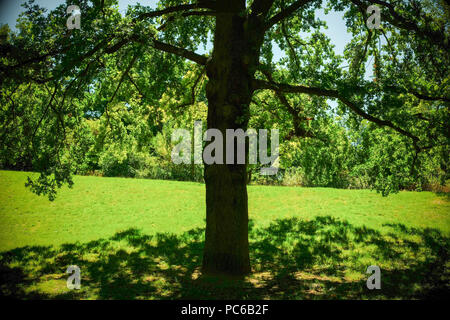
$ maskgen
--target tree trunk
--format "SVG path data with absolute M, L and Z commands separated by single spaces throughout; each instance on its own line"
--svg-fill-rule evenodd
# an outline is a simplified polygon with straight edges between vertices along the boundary
M 206 89 L 208 105 L 207 128 L 219 129 L 223 136 L 223 164 L 205 165 L 204 175 L 206 187 L 206 226 L 205 243 L 202 272 L 207 274 L 243 275 L 250 272 L 250 267 L 248 237 L 248 216 L 247 179 L 246 164 L 237 164 L 236 157 L 236 143 L 234 149 L 235 160 L 234 164 L 226 164 L 226 129 L 247 129 L 249 117 L 249 106 L 253 90 L 251 86 L 256 64 L 259 59 L 259 47 L 255 43 L 256 38 L 250 36 L 248 24 L 244 13 L 245 1 L 233 0 L 221 2 L 227 7 L 228 12 L 219 14 L 216 20 L 216 24 L 213 55 L 207 66 L 207 74 L 209 79 Z

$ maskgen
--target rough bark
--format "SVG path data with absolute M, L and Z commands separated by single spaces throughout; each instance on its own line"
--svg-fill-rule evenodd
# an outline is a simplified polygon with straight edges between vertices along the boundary
M 246 131 L 249 117 L 249 106 L 253 92 L 252 81 L 259 57 L 259 48 L 263 37 L 258 37 L 254 31 L 255 25 L 250 23 L 245 15 L 245 1 L 233 1 L 221 3 L 227 8 L 220 8 L 222 13 L 217 15 L 215 33 L 214 48 L 211 60 L 207 64 L 208 83 L 206 89 L 208 105 L 207 128 L 220 129 L 224 138 L 224 164 L 205 165 L 204 175 L 206 187 L 206 225 L 205 244 L 202 270 L 204 274 L 244 275 L 250 272 L 248 236 L 248 204 L 246 183 L 247 179 L 246 164 L 226 164 L 226 129 L 242 129 Z M 236 144 L 234 155 L 236 156 Z

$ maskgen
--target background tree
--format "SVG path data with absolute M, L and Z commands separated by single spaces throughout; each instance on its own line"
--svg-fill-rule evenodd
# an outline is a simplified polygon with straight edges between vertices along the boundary
M 24 124 L 25 149 L 35 153 L 42 174 L 38 180 L 28 182 L 34 192 L 53 195 L 62 182 L 72 184 L 71 175 L 90 149 L 78 142 L 87 131 L 80 118 L 97 114 L 104 115 L 104 127 L 123 135 L 127 128 L 121 116 L 128 105 L 117 104 L 129 100 L 132 93 L 143 102 L 156 107 L 152 114 L 156 117 L 165 109 L 158 102 L 165 91 L 184 94 L 190 89 L 193 98 L 181 104 L 188 105 L 195 102 L 197 96 L 207 103 L 207 128 L 227 129 L 248 128 L 252 110 L 266 103 L 275 117 L 278 112 L 292 123 L 285 136 L 328 141 L 326 119 L 327 99 L 338 100 L 338 112 L 343 118 L 346 126 L 360 132 L 377 130 L 377 139 L 360 139 L 359 143 L 388 145 L 379 158 L 376 151 L 370 151 L 372 159 L 362 168 L 374 185 L 385 194 L 396 190 L 414 176 L 430 152 L 441 153 L 442 165 L 448 165 L 449 128 L 448 67 L 449 63 L 448 4 L 442 1 L 276 0 L 234 0 L 189 2 L 174 0 L 160 1 L 156 11 L 140 5 L 131 7 L 123 18 L 110 0 L 69 2 L 79 6 L 82 13 L 82 30 L 66 30 L 66 4 L 45 15 L 43 9 L 30 2 L 20 20 L 17 34 L 2 29 L 1 47 L 2 59 L 0 69 L 3 107 L 7 109 L 2 124 L 16 121 L 16 100 L 27 90 L 32 90 L 38 104 L 34 109 L 27 109 L 33 119 Z M 248 241 L 247 165 L 213 164 L 204 166 L 204 179 L 206 186 L 206 230 L 202 272 L 243 275 L 250 272 Z M 325 24 L 315 16 L 315 11 L 322 6 L 335 10 L 345 11 L 346 24 L 353 36 L 342 57 L 335 54 L 329 40 L 319 29 Z M 381 7 L 382 29 L 368 29 L 366 8 L 373 3 Z M 187 90 L 182 80 L 188 69 L 198 70 L 198 75 Z M 287 56 L 278 63 L 274 62 L 272 48 L 275 41 Z M 206 45 L 210 38 L 214 46 L 208 57 L 195 52 L 199 45 Z M 365 66 L 370 56 L 373 60 L 374 80 L 367 80 Z M 203 91 L 200 79 L 203 72 L 207 79 Z M 8 134 L 3 135 L 11 142 L 16 141 Z M 198 64 L 198 69 L 184 60 Z

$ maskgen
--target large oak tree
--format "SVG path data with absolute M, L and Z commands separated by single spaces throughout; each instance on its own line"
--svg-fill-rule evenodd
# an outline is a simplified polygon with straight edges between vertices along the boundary
M 11 98 L 19 87 L 25 84 L 41 86 L 47 94 L 40 107 L 42 118 L 38 117 L 35 127 L 26 132 L 31 141 L 45 116 L 53 117 L 56 129 L 49 132 L 48 146 L 40 168 L 43 174 L 37 181 L 28 181 L 33 190 L 39 193 L 54 193 L 55 188 L 65 182 L 72 183 L 70 166 L 58 154 L 67 144 L 66 127 L 74 123 L 70 104 L 93 86 L 104 81 L 105 60 L 113 56 L 121 71 L 116 88 L 98 111 L 108 115 L 108 104 L 115 99 L 123 83 L 129 82 L 140 92 L 148 90 L 139 86 L 143 83 L 130 75 L 130 70 L 136 70 L 143 77 L 153 77 L 159 81 L 153 82 L 152 92 L 161 94 L 170 84 L 174 66 L 187 60 L 199 65 L 200 73 L 206 72 L 207 128 L 215 128 L 224 133 L 226 129 L 247 129 L 252 103 L 258 104 L 261 99 L 254 99 L 261 91 L 269 91 L 292 117 L 293 135 L 300 137 L 315 137 L 304 124 L 308 119 L 302 106 L 294 103 L 298 94 L 337 101 L 340 110 L 351 115 L 350 119 L 356 126 L 364 119 L 404 138 L 411 148 L 410 175 L 418 169 L 421 155 L 435 148 L 448 148 L 449 142 L 449 6 L 448 1 L 314 0 L 201 0 L 196 1 L 162 0 L 156 9 L 138 5 L 130 8 L 123 18 L 110 0 L 80 1 L 73 0 L 46 15 L 31 2 L 20 20 L 17 33 L 3 33 L 0 48 L 2 55 L 0 70 L 2 98 L 10 113 L 14 115 L 14 102 Z M 250 272 L 248 231 L 247 164 L 205 164 L 204 177 L 206 188 L 206 228 L 203 267 L 203 273 L 243 275 Z M 321 7 L 344 12 L 347 25 L 353 36 L 342 57 L 335 54 L 329 40 L 322 32 L 323 23 L 315 15 Z M 79 5 L 81 12 L 81 30 L 66 30 L 67 5 Z M 374 3 L 381 8 L 381 29 L 370 29 L 365 25 L 368 18 L 367 7 Z M 395 175 L 381 167 L 371 172 L 381 188 L 390 184 Z M 280 62 L 273 62 L 273 46 L 275 42 L 286 54 Z M 210 40 L 212 44 L 211 55 L 199 55 L 197 48 Z M 373 80 L 367 77 L 365 67 L 370 58 L 374 59 Z M 153 75 L 145 71 L 147 64 L 154 64 Z M 193 100 L 196 86 L 196 80 L 192 85 Z

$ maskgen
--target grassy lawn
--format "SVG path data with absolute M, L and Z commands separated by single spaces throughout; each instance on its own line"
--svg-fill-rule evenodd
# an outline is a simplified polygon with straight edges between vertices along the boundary
M 33 194 L 24 187 L 27 173 L 0 171 L 0 295 L 24 298 L 131 299 L 225 298 L 240 299 L 308 299 L 449 298 L 450 278 L 450 203 L 448 194 L 439 195 L 429 192 L 402 192 L 385 198 L 370 190 L 345 190 L 326 188 L 313 188 L 249 186 L 250 245 L 253 274 L 243 279 L 218 279 L 202 277 L 200 271 L 205 215 L 204 185 L 198 183 L 114 178 L 76 177 L 74 189 L 63 188 L 54 203 Z M 368 290 L 365 283 L 368 276 L 365 272 L 369 264 L 381 267 L 382 290 Z M 81 290 L 69 290 L 66 286 L 66 268 L 73 264 L 81 267 Z

